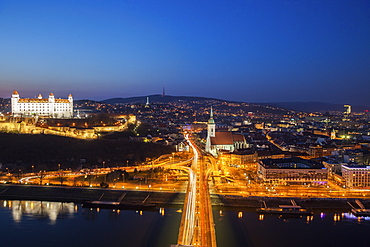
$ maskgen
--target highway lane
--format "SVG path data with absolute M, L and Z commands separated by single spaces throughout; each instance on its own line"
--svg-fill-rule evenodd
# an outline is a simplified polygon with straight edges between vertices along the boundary
M 191 168 L 187 168 L 189 172 L 189 181 L 186 200 L 185 200 L 182 220 L 180 225 L 178 241 L 179 245 L 216 247 L 216 241 L 213 217 L 208 185 L 208 177 L 210 170 L 205 168 L 206 166 L 203 156 L 198 148 L 188 139 L 189 144 L 193 150 L 194 156 Z

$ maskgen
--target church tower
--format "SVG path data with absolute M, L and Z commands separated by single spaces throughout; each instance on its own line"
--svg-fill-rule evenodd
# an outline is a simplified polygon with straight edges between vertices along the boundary
M 210 115 L 210 119 L 208 120 L 207 129 L 207 133 L 206 148 L 205 152 L 210 152 L 211 150 L 211 137 L 215 137 L 215 126 L 216 128 L 215 122 L 213 118 L 213 110 L 211 106 Z

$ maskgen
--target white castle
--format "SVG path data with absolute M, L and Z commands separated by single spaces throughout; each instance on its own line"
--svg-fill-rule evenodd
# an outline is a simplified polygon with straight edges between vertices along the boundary
M 56 99 L 52 93 L 50 93 L 48 98 L 42 98 L 41 94 L 36 98 L 20 98 L 20 97 L 17 91 L 14 91 L 11 98 L 11 107 L 13 116 L 25 116 L 29 115 L 38 116 L 47 116 L 55 118 L 73 118 L 73 98 L 71 94 L 68 97 L 68 99 Z

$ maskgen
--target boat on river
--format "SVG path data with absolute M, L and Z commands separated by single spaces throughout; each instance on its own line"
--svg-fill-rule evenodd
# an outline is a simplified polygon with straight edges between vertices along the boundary
M 86 201 L 82 203 L 82 207 L 87 208 L 98 208 L 119 209 L 125 209 L 142 210 L 146 210 L 155 209 L 158 205 L 155 203 L 148 203 L 146 202 L 149 197 L 149 195 L 141 202 L 130 202 L 132 201 L 126 202 L 122 202 L 127 193 L 123 193 L 120 198 L 116 201 L 108 201 L 100 200 L 104 197 L 104 192 L 97 201 Z
M 157 206 L 157 204 L 151 203 L 138 203 L 134 202 L 130 203 L 126 203 L 107 201 L 87 201 L 83 202 L 82 207 L 87 208 L 98 208 L 117 209 L 135 209 L 139 210 L 144 209 L 155 209 Z
M 280 205 L 277 207 L 267 207 L 266 203 L 263 200 L 264 205 L 265 206 L 258 209 L 257 208 L 257 212 L 264 214 L 270 214 L 289 215 L 300 215 L 298 216 L 305 215 L 311 215 L 314 213 L 313 212 L 302 207 L 296 204 L 294 200 L 291 200 L 292 204 L 293 205 Z
M 360 207 L 358 208 L 354 207 L 351 203 L 347 202 L 351 207 L 351 212 L 357 217 L 370 217 L 370 209 L 366 209 L 362 203 L 357 199 L 355 200 L 356 204 Z

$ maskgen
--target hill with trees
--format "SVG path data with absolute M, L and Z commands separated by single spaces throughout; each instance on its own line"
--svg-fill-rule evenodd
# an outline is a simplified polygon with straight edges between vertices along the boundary
M 4 171 L 7 168 L 12 171 L 19 170 L 30 172 L 34 165 L 34 171 L 45 170 L 57 170 L 60 163 L 62 169 L 75 169 L 84 168 L 101 167 L 104 161 L 105 166 L 123 166 L 127 164 L 133 164 L 144 161 L 148 158 L 156 158 L 163 154 L 167 154 L 173 152 L 173 147 L 160 145 L 152 143 L 135 142 L 130 140 L 130 134 L 122 135 L 118 138 L 88 140 L 84 140 L 58 136 L 48 135 L 33 135 L 5 133 L 0 133 L 0 151 L 1 149 L 0 162 Z

